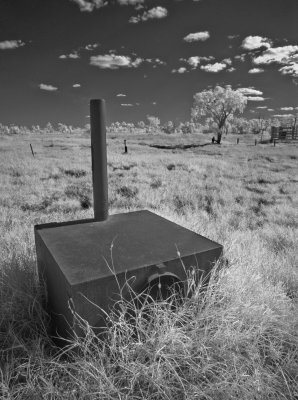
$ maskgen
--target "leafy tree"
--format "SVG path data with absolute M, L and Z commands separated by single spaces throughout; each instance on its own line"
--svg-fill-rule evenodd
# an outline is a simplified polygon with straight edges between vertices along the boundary
M 231 132 L 237 134 L 241 134 L 248 133 L 250 129 L 250 125 L 248 120 L 247 119 L 242 117 L 238 117 L 234 116 L 231 120 L 230 122 L 231 126 Z
M 159 130 L 160 126 L 160 119 L 158 117 L 147 115 L 146 117 L 148 122 L 149 130 L 150 131 L 155 130 Z
M 51 123 L 49 121 L 46 125 L 45 129 L 44 129 L 46 133 L 53 133 L 54 131 L 54 129 Z
M 249 120 L 250 131 L 255 134 L 259 134 L 263 135 L 263 134 L 271 125 L 271 120 L 269 119 L 265 119 L 261 117 L 258 118 Z
M 168 121 L 162 128 L 163 131 L 168 134 L 174 133 L 175 129 L 174 124 L 172 121 Z
M 144 130 L 146 126 L 144 122 L 144 121 L 139 121 L 137 124 L 138 127 L 143 130 L 143 128 Z
M 194 121 L 198 120 L 202 116 L 211 117 L 216 124 L 217 130 L 217 143 L 221 142 L 222 133 L 228 118 L 238 113 L 242 113 L 247 103 L 247 98 L 242 93 L 237 90 L 233 90 L 230 86 L 224 88 L 220 86 L 216 86 L 214 89 L 206 90 L 199 92 L 194 95 L 194 101 L 192 111 L 192 117 Z

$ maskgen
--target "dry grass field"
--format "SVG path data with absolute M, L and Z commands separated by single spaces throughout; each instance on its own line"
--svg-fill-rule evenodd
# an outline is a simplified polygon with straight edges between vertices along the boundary
M 225 137 L 221 145 L 203 145 L 211 139 L 205 135 L 180 136 L 158 135 L 126 136 L 129 154 L 124 154 L 123 134 L 108 134 L 108 160 L 110 213 L 126 212 L 131 210 L 148 209 L 224 245 L 224 255 L 216 267 L 207 292 L 199 295 L 198 290 L 175 311 L 158 304 L 153 304 L 155 318 L 147 329 L 143 329 L 142 315 L 137 318 L 137 335 L 132 335 L 129 323 L 123 319 L 112 319 L 107 342 L 103 343 L 86 327 L 86 339 L 76 339 L 64 353 L 59 352 L 47 335 L 48 318 L 40 305 L 41 293 L 37 278 L 33 228 L 34 224 L 93 217 L 90 148 L 90 138 L 86 135 L 67 136 L 53 135 L 1 136 L 0 141 L 0 352 L 0 398 L 9 400 L 116 399 L 139 400 L 178 399 L 216 400 L 239 399 L 298 399 L 298 218 L 298 144 L 255 144 L 253 136 L 241 136 L 238 146 L 234 135 Z M 190 149 L 158 149 L 148 145 L 176 144 L 200 144 Z M 29 146 L 31 142 L 35 153 L 33 158 Z

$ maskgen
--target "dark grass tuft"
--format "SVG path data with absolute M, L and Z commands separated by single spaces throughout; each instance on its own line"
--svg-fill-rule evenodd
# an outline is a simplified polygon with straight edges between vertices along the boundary
M 63 171 L 65 175 L 77 178 L 83 177 L 87 175 L 87 172 L 85 170 L 79 169 L 70 169 L 66 170 L 63 170 Z

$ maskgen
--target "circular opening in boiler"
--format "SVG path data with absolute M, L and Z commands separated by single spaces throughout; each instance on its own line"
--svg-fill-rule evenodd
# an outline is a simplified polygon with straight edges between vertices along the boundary
M 177 298 L 181 298 L 183 293 L 183 283 L 176 276 L 168 274 L 164 274 L 153 278 L 149 281 L 147 287 L 144 288 L 143 293 L 148 296 L 153 300 L 158 301 L 165 301 L 169 300 L 174 297 Z

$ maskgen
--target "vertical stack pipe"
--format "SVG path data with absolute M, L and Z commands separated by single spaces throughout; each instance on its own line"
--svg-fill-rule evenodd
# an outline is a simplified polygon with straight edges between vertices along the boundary
M 105 101 L 101 99 L 94 99 L 90 101 L 91 148 L 92 162 L 93 197 L 94 201 L 94 221 L 105 221 L 108 217 L 108 189 L 107 166 L 106 132 L 105 105 Z

